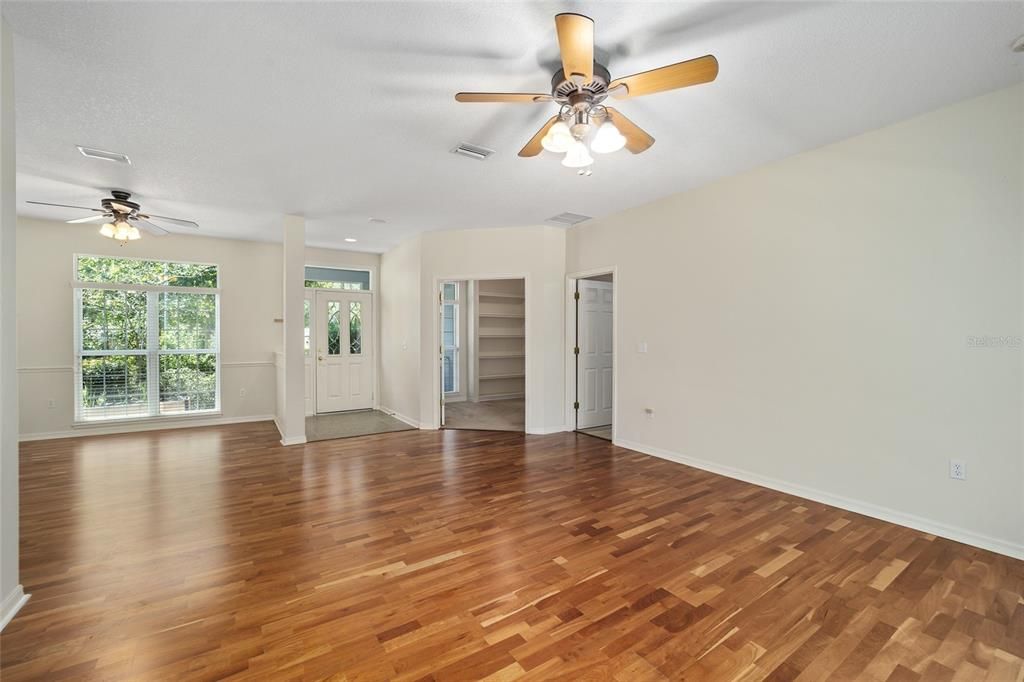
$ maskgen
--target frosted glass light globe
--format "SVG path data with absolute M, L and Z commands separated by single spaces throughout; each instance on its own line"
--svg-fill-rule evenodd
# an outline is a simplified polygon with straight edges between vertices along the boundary
M 627 140 L 612 123 L 611 121 L 605 121 L 598 130 L 591 144 L 591 151 L 602 154 L 615 152 L 623 148 Z

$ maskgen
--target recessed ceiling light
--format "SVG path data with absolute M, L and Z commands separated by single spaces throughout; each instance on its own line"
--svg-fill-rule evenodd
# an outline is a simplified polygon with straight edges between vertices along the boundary
M 1012 44 L 1012 50 L 1019 53 L 1024 52 L 1024 34 L 1023 36 L 1018 37 L 1016 41 Z
M 370 217 L 372 218 L 369 218 L 368 222 L 378 224 L 382 224 L 388 222 L 384 219 L 374 217 Z
M 357 242 L 357 239 L 353 238 L 345 238 L 344 241 L 346 242 L 353 243 Z
M 82 155 L 91 158 L 121 163 L 131 165 L 131 161 L 125 154 L 77 145 L 76 147 Z

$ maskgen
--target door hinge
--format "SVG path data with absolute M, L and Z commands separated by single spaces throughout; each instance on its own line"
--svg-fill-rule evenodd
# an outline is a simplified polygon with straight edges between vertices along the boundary
M 577 290 L 575 293 L 574 291 L 574 298 L 575 300 L 579 300 L 580 298 L 580 294 Z
M 574 410 L 578 410 L 580 406 L 580 402 L 576 401 L 573 406 Z
M 574 355 L 578 355 L 580 352 L 580 350 L 578 346 L 576 347 L 574 347 Z

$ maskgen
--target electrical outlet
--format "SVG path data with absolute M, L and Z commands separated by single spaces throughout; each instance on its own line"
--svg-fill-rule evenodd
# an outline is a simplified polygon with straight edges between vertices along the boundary
M 654 416 L 654 409 L 652 408 L 645 408 L 644 411 L 648 420 L 653 420 Z
M 53 399 L 49 399 L 47 402 L 47 407 L 50 409 L 55 409 L 56 405 L 56 401 Z
M 246 388 L 240 388 L 239 393 L 240 397 L 245 397 L 246 395 Z
M 950 478 L 958 480 L 966 480 L 966 471 L 964 462 L 959 460 L 951 460 L 949 462 L 949 474 Z

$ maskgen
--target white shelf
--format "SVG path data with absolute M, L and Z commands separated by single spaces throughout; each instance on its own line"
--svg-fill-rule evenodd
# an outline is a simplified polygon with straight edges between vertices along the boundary
M 480 313 L 479 316 L 481 318 L 495 318 L 518 319 L 525 319 L 525 314 L 512 314 L 490 313 Z
M 485 380 L 496 380 L 511 379 L 524 378 L 526 373 L 509 373 L 507 374 L 482 375 L 478 378 L 482 381 Z
M 477 356 L 481 359 L 508 359 L 525 358 L 525 353 L 481 353 Z
M 524 333 L 491 334 L 484 334 L 482 333 L 478 335 L 480 339 L 501 338 L 524 338 Z

